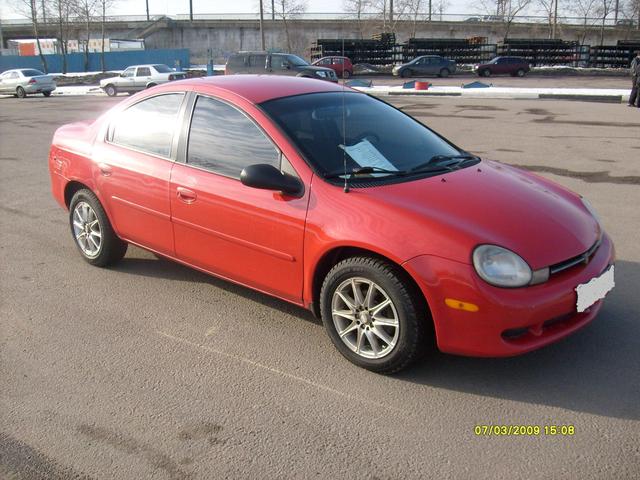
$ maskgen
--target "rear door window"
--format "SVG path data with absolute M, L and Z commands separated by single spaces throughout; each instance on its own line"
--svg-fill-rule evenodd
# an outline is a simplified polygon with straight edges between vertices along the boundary
M 266 66 L 266 55 L 251 55 L 250 58 L 250 66 L 252 67 L 261 68 L 265 68 Z
M 110 133 L 110 139 L 112 143 L 144 152 L 168 158 L 170 157 L 173 138 L 177 128 L 178 115 L 184 94 L 179 93 L 156 96 L 146 99 L 131 106 L 119 114 L 111 124 Z
M 145 76 L 149 76 L 151 75 L 150 68 L 148 67 L 139 67 L 137 70 L 137 76 L 140 77 Z

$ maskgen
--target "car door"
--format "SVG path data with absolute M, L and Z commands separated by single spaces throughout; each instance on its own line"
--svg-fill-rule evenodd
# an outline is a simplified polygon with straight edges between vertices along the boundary
M 108 130 L 103 138 L 95 142 L 93 155 L 96 166 L 96 184 L 102 198 L 106 203 L 113 226 L 122 238 L 169 256 L 174 256 L 173 229 L 170 218 L 169 184 L 171 170 L 177 149 L 177 140 L 184 93 L 169 93 L 146 98 L 115 114 L 109 123 Z
M 9 91 L 10 77 L 12 72 L 5 72 L 0 75 L 0 92 L 3 93 L 8 93 Z
M 187 263 L 223 277 L 291 301 L 301 302 L 302 292 L 302 264 L 304 227 L 308 198 L 307 191 L 300 199 L 277 192 L 244 186 L 239 179 L 242 169 L 252 164 L 268 163 L 292 174 L 296 173 L 261 127 L 244 112 L 224 100 L 207 96 L 196 96 L 190 125 L 186 125 L 180 149 L 179 161 L 174 164 L 171 175 L 171 207 L 174 230 L 176 257 Z
M 135 79 L 136 67 L 129 67 L 123 71 L 120 77 L 117 81 L 117 88 L 121 91 L 135 91 Z
M 3 81 L 3 92 L 8 93 L 15 94 L 20 78 L 19 72 L 15 71 L 10 71 L 12 72 L 7 72 L 6 77 Z
M 327 65 L 327 67 L 331 68 L 335 71 L 339 78 L 341 78 L 343 74 L 344 66 L 344 62 L 342 58 L 335 57 L 332 59 L 332 63 L 331 65 Z
M 256 74 L 262 74 L 267 73 L 267 54 L 253 54 L 249 56 L 249 73 Z
M 509 59 L 507 58 L 502 58 L 498 59 L 494 68 L 494 73 L 498 74 L 502 74 L 507 73 L 509 66 Z
M 136 90 L 141 90 L 145 89 L 147 85 L 151 80 L 151 71 L 150 67 L 137 67 L 136 74 L 134 78 L 134 83 Z

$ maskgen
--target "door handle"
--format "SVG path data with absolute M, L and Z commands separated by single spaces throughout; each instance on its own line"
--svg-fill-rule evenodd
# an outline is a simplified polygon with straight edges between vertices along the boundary
M 100 162 L 99 164 L 98 162 L 98 167 L 100 171 L 103 176 L 110 176 L 112 173 L 112 168 L 108 164 Z
M 192 203 L 196 200 L 197 196 L 196 192 L 193 191 L 189 189 L 182 187 L 177 187 L 176 192 L 177 190 L 177 195 L 180 200 L 188 204 Z

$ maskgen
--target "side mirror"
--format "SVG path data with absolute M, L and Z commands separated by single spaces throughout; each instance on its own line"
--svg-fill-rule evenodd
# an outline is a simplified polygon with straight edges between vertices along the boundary
M 279 191 L 292 196 L 302 196 L 304 190 L 303 185 L 300 180 L 293 176 L 283 173 L 272 165 L 266 164 L 255 164 L 247 167 L 242 170 L 240 178 L 242 184 L 249 187 L 270 190 Z

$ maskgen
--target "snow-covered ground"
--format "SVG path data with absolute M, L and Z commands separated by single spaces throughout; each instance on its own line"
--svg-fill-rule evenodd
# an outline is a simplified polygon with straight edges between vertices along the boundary
M 432 86 L 427 90 L 405 89 L 401 86 L 375 86 L 371 87 L 354 87 L 359 90 L 376 96 L 397 95 L 459 95 L 464 97 L 518 99 L 537 99 L 547 95 L 558 96 L 569 96 L 577 98 L 584 97 L 615 97 L 621 96 L 623 101 L 628 101 L 630 90 L 624 89 L 603 89 L 581 88 L 533 88 L 511 87 L 464 88 L 457 86 Z

